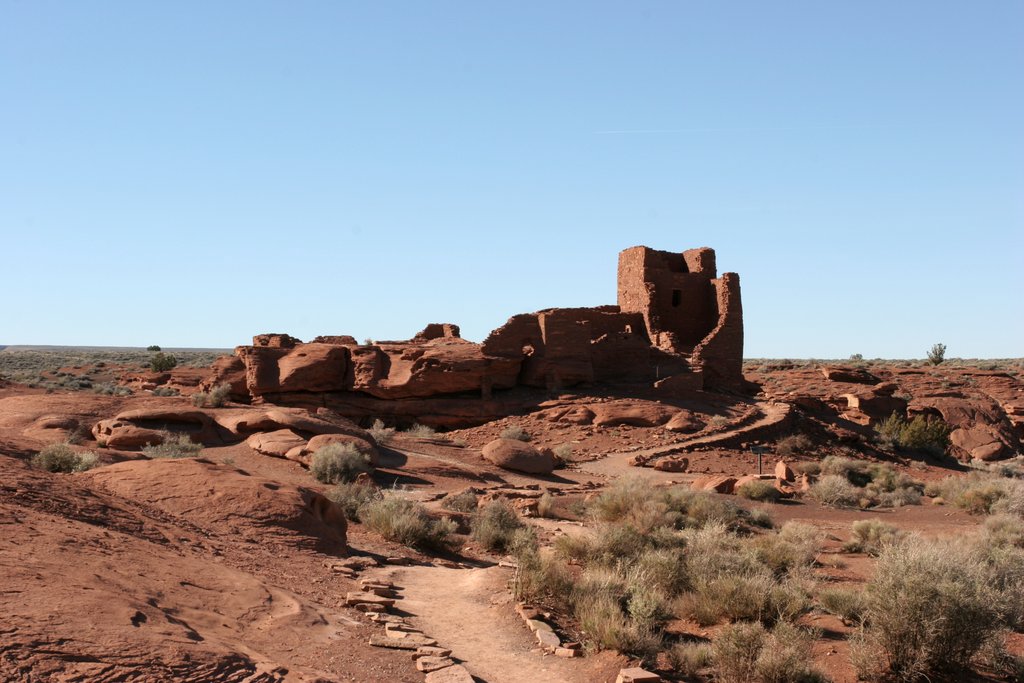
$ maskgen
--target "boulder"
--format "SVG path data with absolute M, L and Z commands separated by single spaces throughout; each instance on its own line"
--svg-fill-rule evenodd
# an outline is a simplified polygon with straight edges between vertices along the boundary
M 653 469 L 668 472 L 686 472 L 688 468 L 689 462 L 687 458 L 675 456 L 677 457 L 666 457 L 658 460 L 653 464 Z
M 91 430 L 96 441 L 105 444 L 106 447 L 119 450 L 129 450 L 138 449 L 150 445 L 157 445 L 164 442 L 164 434 L 159 430 L 143 428 L 126 421 L 116 418 L 98 421 Z
M 358 436 L 347 434 L 322 434 L 313 437 L 308 441 L 294 447 L 283 456 L 308 466 L 313 453 L 330 444 L 350 444 L 369 458 L 370 464 L 376 467 L 379 463 L 379 452 L 372 441 Z
M 966 458 L 990 461 L 1012 456 L 1015 452 L 1003 433 L 997 428 L 989 425 L 977 424 L 970 427 L 954 429 L 950 435 L 950 441 L 953 447 L 961 452 Z
M 725 494 L 732 493 L 737 482 L 736 478 L 724 475 L 714 475 L 699 478 L 690 485 L 693 490 L 704 491 L 712 491 Z
M 612 426 L 627 425 L 639 427 L 655 427 L 666 423 L 677 413 L 678 409 L 658 403 L 646 401 L 611 401 L 604 403 L 598 403 L 590 406 L 595 415 L 593 424 L 597 426 Z
M 555 460 L 551 454 L 543 453 L 532 446 L 516 439 L 498 438 L 484 446 L 482 452 L 483 458 L 500 468 L 534 474 L 549 474 L 554 470 Z
M 879 378 L 870 373 L 865 370 L 857 368 L 833 366 L 823 366 L 820 371 L 828 381 L 866 384 L 873 385 L 882 382 Z
M 795 481 L 795 476 L 793 471 L 785 461 L 779 461 L 775 468 L 775 474 L 776 478 L 782 481 Z
M 269 432 L 259 432 L 252 435 L 245 441 L 248 446 L 261 454 L 276 457 L 285 457 L 293 448 L 306 446 L 306 440 L 290 429 L 282 429 Z
M 679 410 L 665 425 L 665 429 L 675 432 L 688 433 L 699 431 L 705 427 L 704 422 L 697 418 L 693 412 L 688 410 Z

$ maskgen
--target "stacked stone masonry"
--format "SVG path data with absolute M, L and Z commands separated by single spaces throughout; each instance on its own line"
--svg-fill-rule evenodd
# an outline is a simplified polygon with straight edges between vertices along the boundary
M 359 344 L 351 335 L 321 336 L 306 344 L 286 334 L 256 335 L 251 346 L 238 346 L 234 359 L 221 359 L 212 382 L 225 381 L 246 392 L 249 399 L 297 405 L 325 404 L 350 402 L 357 397 L 387 401 L 445 398 L 492 400 L 502 392 L 518 388 L 554 391 L 583 385 L 604 384 L 648 386 L 667 393 L 708 388 L 742 389 L 743 330 L 739 278 L 734 272 L 717 277 L 715 252 L 708 247 L 673 253 L 639 246 L 622 251 L 618 260 L 618 305 L 583 308 L 557 308 L 513 316 L 479 344 L 462 339 L 457 324 L 432 323 L 410 340 Z

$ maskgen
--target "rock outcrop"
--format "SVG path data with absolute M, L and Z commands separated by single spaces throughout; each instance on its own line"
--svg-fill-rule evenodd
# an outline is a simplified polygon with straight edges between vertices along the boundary
M 482 455 L 486 460 L 499 467 L 531 474 L 550 474 L 554 468 L 554 457 L 550 454 L 539 451 L 529 444 L 515 439 L 505 438 L 498 438 L 485 445 L 482 451 Z

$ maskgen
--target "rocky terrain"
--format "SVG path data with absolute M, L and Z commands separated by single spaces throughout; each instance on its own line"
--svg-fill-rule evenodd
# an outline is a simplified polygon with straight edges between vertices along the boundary
M 55 356 L 34 382 L 7 372 L 0 389 L 0 679 L 15 681 L 544 681 L 765 680 L 1016 680 L 1024 671 L 1024 573 L 1024 361 L 743 361 L 738 276 L 717 274 L 709 248 L 674 255 L 635 247 L 620 255 L 618 306 L 551 310 L 514 317 L 480 345 L 462 340 L 454 324 L 432 324 L 412 340 L 358 344 L 349 336 L 320 337 L 307 344 L 283 334 L 264 335 L 205 366 L 146 369 L 136 362 Z M 889 615 L 921 607 L 890 608 L 882 579 L 946 543 L 957 573 L 922 582 L 931 586 L 980 577 L 957 593 L 959 622 L 930 630 L 962 648 L 923 648 L 911 658 L 897 657 Z M 944 614 L 946 592 L 927 598 L 928 615 Z M 116 392 L 77 386 L 99 372 Z M 0 369 L 17 360 L 0 349 Z

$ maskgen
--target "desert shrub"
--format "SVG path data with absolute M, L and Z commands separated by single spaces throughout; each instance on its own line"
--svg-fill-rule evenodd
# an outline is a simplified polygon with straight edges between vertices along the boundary
M 603 491 L 589 505 L 590 515 L 599 521 L 627 523 L 644 532 L 657 527 L 681 528 L 702 526 L 712 522 L 736 523 L 743 513 L 739 507 L 733 503 L 704 492 L 697 492 L 681 487 L 657 488 L 638 477 L 623 477 Z
M 517 425 L 516 425 L 505 428 L 500 434 L 500 438 L 504 438 L 513 439 L 525 442 L 529 442 L 532 437 L 529 432 Z
M 443 550 L 448 548 L 451 534 L 455 532 L 455 523 L 448 519 L 437 520 L 431 517 L 422 505 L 391 494 L 370 502 L 359 509 L 359 516 L 364 524 L 387 539 L 408 546 Z
M 372 467 L 369 458 L 350 443 L 331 443 L 319 449 L 313 453 L 310 464 L 310 472 L 316 480 L 322 483 L 331 484 L 350 482 L 356 479 L 359 474 L 372 472 Z
M 925 489 L 926 494 L 939 497 L 956 505 L 973 514 L 988 514 L 994 512 L 1016 514 L 1024 516 L 1024 485 L 1018 481 L 975 472 L 965 477 L 952 476 L 936 482 L 929 482 Z
M 825 475 L 841 476 L 856 487 L 863 487 L 872 481 L 868 462 L 838 455 L 830 455 L 821 462 L 821 472 Z
M 859 662 L 871 662 L 872 654 L 892 677 L 903 681 L 921 680 L 937 674 L 946 675 L 965 669 L 984 644 L 1000 629 L 999 594 L 990 584 L 989 569 L 976 553 L 960 544 L 909 537 L 901 542 L 887 545 L 880 552 L 875 571 L 867 586 L 866 627 Z
M 549 492 L 545 491 L 537 501 L 537 515 L 542 518 L 556 518 L 556 502 L 554 497 Z
M 420 438 L 431 438 L 436 436 L 437 434 L 436 430 L 431 427 L 417 423 L 408 428 L 404 433 L 410 436 Z
M 724 683 L 748 683 L 755 680 L 756 662 L 766 637 L 766 629 L 759 623 L 748 624 L 744 623 L 726 626 L 712 642 L 712 655 L 718 680 Z
M 381 445 L 386 445 L 392 438 L 395 432 L 395 429 L 390 427 L 386 427 L 382 420 L 378 419 L 375 419 L 371 427 L 367 430 L 376 442 Z
M 85 471 L 94 467 L 99 463 L 95 454 L 86 452 L 82 453 L 77 452 L 67 443 L 56 443 L 46 446 L 31 458 L 31 464 L 36 467 L 54 473 L 68 473 Z
M 202 444 L 194 442 L 188 434 L 172 434 L 164 431 L 162 443 L 148 445 L 142 448 L 142 453 L 150 458 L 177 458 L 196 457 L 203 449 Z
M 1015 515 L 1007 514 L 994 514 L 985 520 L 982 530 L 982 541 L 988 546 L 998 548 L 1011 547 L 1024 548 L 1024 520 Z
M 512 539 L 510 550 L 516 561 L 517 567 L 513 583 L 513 592 L 517 600 L 529 602 L 547 598 L 553 599 L 560 605 L 568 604 L 573 585 L 573 579 L 564 564 L 551 553 L 540 550 L 535 531 L 530 527 L 525 527 L 516 531 Z
M 157 352 L 151 358 L 149 362 L 150 368 L 155 372 L 164 372 L 170 370 L 178 365 L 178 360 L 174 355 Z
M 471 522 L 471 536 L 485 548 L 490 551 L 502 552 L 510 548 L 515 532 L 524 526 L 511 506 L 503 500 L 495 500 L 482 507 L 475 513 Z
M 794 434 L 783 438 L 776 443 L 775 448 L 775 452 L 780 455 L 789 457 L 805 453 L 812 448 L 813 443 L 807 435 L 803 434 Z
M 357 522 L 361 520 L 360 513 L 363 507 L 374 501 L 378 500 L 383 496 L 375 486 L 351 482 L 352 483 L 340 483 L 328 490 L 325 495 L 342 509 L 345 515 L 349 520 Z
M 770 529 L 774 527 L 774 523 L 769 512 L 762 508 L 755 508 L 750 510 L 749 509 L 747 521 L 753 526 Z
M 736 624 L 725 627 L 713 642 L 711 648 L 717 681 L 724 683 L 810 683 L 827 680 L 821 673 L 808 667 L 806 663 L 811 656 L 812 634 L 791 624 L 781 622 L 769 631 L 759 624 Z
M 902 537 L 902 533 L 897 527 L 875 519 L 866 519 L 854 521 L 851 527 L 852 534 L 851 539 L 843 545 L 843 549 L 848 552 L 860 552 L 871 555 L 877 556 L 886 545 L 897 541 Z
M 835 474 L 828 474 L 810 486 L 808 493 L 810 497 L 823 505 L 834 507 L 847 507 L 857 505 L 861 497 L 860 490 L 854 486 L 843 476 Z
M 166 397 L 177 396 L 181 394 L 179 389 L 172 387 L 160 386 L 152 390 L 152 396 Z
M 711 666 L 714 658 L 711 645 L 707 643 L 682 642 L 674 644 L 668 651 L 668 658 L 674 670 L 681 675 L 685 677 L 697 676 L 701 671 Z
M 862 591 L 827 588 L 818 593 L 817 598 L 824 610 L 840 618 L 847 623 L 862 623 L 865 609 L 865 600 Z
M 764 502 L 774 502 L 779 500 L 781 496 L 781 492 L 775 486 L 773 481 L 763 480 L 753 480 L 743 484 L 736 489 L 736 494 L 747 499 Z
M 815 476 L 821 473 L 821 463 L 814 461 L 798 461 L 790 464 L 791 469 L 797 474 L 799 474 Z
M 149 345 L 146 350 L 152 352 L 157 352 L 161 351 L 161 347 L 158 345 Z
M 231 392 L 231 385 L 228 383 L 223 383 L 211 389 L 209 392 L 198 392 L 192 395 L 191 399 L 194 406 L 208 408 L 216 408 L 223 407 L 228 400 Z
M 563 462 L 568 462 L 572 460 L 573 452 L 572 444 L 560 444 L 553 449 L 553 455 Z
M 933 365 L 939 365 L 945 361 L 946 345 L 942 343 L 935 343 L 927 353 L 928 361 Z
M 619 602 L 613 595 L 595 594 L 584 599 L 578 598 L 576 613 L 580 626 L 594 645 L 601 649 L 613 649 L 645 659 L 654 656 L 661 648 L 662 638 L 660 634 L 631 621 L 623 613 Z
M 907 449 L 923 451 L 939 456 L 943 455 L 949 447 L 950 426 L 941 420 L 919 415 L 908 421 L 895 412 L 890 417 L 883 421 L 875 427 L 881 442 Z
M 754 538 L 748 543 L 759 562 L 780 576 L 794 569 L 813 566 L 815 562 L 823 536 L 820 530 L 815 526 L 799 522 L 789 521 L 784 524 L 777 534 L 766 534 Z
M 441 502 L 441 507 L 448 510 L 467 513 L 476 511 L 478 506 L 478 495 L 471 489 L 466 489 L 456 494 L 448 494 Z

